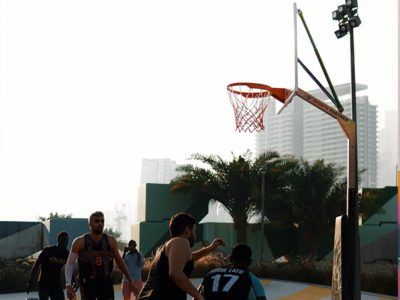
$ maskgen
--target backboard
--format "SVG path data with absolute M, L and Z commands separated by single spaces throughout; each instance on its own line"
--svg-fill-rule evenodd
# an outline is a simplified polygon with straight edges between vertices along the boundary
M 294 62 L 293 60 L 294 66 L 294 91 L 298 92 L 298 56 L 297 37 L 297 4 L 295 1 L 293 4 L 293 26 L 294 46 Z
M 290 95 L 284 103 L 284 104 L 279 110 L 277 114 L 280 114 L 291 102 L 294 98 L 295 94 L 298 90 L 298 43 L 297 34 L 298 36 L 297 27 L 297 19 L 298 13 L 297 4 L 295 1 L 293 4 L 293 29 L 294 45 L 293 43 L 294 55 L 293 59 L 294 67 L 294 85 L 292 93 Z

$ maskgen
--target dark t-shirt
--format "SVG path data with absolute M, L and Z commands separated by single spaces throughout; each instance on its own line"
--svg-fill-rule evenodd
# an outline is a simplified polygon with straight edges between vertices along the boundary
M 66 249 L 53 245 L 54 246 L 45 247 L 40 254 L 38 258 L 41 264 L 41 270 L 38 281 L 40 288 L 53 288 L 57 287 L 61 288 L 60 277 L 60 272 L 63 266 L 66 263 L 69 253 Z
M 204 277 L 202 285 L 204 286 L 204 296 L 206 300 L 247 300 L 250 289 L 252 285 L 251 279 L 248 271 L 240 266 L 231 264 L 224 267 L 218 268 L 212 270 Z
M 186 292 L 181 289 L 170 279 L 169 274 L 169 265 L 168 258 L 165 253 L 165 245 L 163 245 L 157 253 L 155 258 L 150 269 L 148 278 L 144 287 L 140 294 L 139 300 L 162 300 L 167 299 L 182 300 L 186 300 Z M 188 278 L 192 272 L 194 268 L 194 263 L 193 259 L 188 261 L 184 267 L 183 272 Z

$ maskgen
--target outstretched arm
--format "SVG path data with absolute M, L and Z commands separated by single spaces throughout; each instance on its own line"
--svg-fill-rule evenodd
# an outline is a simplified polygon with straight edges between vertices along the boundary
M 84 238 L 82 237 L 77 237 L 73 242 L 71 248 L 65 267 L 66 290 L 67 294 L 67 298 L 71 300 L 75 300 L 76 298 L 75 292 L 72 286 L 71 281 L 72 280 L 74 263 L 78 257 L 78 253 L 83 249 L 84 245 Z
M 225 241 L 221 238 L 217 238 L 207 247 L 205 247 L 196 251 L 192 253 L 193 255 L 193 260 L 196 261 L 201 258 L 210 253 L 215 251 L 219 246 L 226 247 L 226 245 Z

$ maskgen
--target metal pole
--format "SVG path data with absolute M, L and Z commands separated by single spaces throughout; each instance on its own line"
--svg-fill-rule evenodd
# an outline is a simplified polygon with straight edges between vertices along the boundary
M 342 253 L 340 248 L 342 260 L 338 264 L 342 266 L 340 280 L 336 281 L 335 288 L 332 295 L 332 299 L 349 300 L 359 299 L 361 298 L 353 295 L 360 295 L 359 284 L 359 248 L 358 225 L 357 169 L 357 165 L 356 161 L 357 157 L 356 146 L 356 123 L 338 111 L 334 110 L 332 107 L 301 89 L 295 94 L 304 100 L 337 120 L 348 139 L 348 183 L 346 209 L 347 230 L 345 235 L 347 238 L 341 243 L 346 246 Z M 352 216 L 352 223 L 350 224 L 349 216 Z M 347 245 L 351 242 L 352 246 Z
M 266 171 L 264 170 L 261 171 L 262 176 L 261 191 L 261 227 L 260 246 L 260 260 L 263 261 L 264 261 L 264 242 L 263 244 L 264 238 L 264 213 L 265 189 L 265 177 Z
M 356 128 L 355 133 L 355 139 L 354 144 L 355 148 L 352 152 L 353 157 L 352 162 L 352 166 L 349 165 L 349 184 L 348 189 L 347 214 L 349 222 L 348 248 L 349 260 L 348 258 L 349 266 L 348 275 L 349 299 L 360 299 L 360 243 L 358 225 L 358 220 L 359 216 L 358 211 L 358 175 L 357 140 L 357 129 L 356 106 L 356 87 L 355 72 L 354 49 L 354 42 L 353 29 L 351 26 L 349 31 L 350 35 L 350 44 L 351 66 L 351 88 L 352 110 L 352 118 L 355 123 Z

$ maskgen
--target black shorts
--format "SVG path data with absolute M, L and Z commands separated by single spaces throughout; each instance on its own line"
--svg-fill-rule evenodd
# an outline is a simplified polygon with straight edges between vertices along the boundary
M 47 287 L 43 287 L 39 286 L 38 294 L 39 296 L 39 300 L 46 300 L 50 299 L 51 300 L 64 300 L 65 298 L 64 293 L 62 288 L 58 286 L 49 288 Z
M 114 300 L 113 281 L 111 277 L 109 277 L 102 279 L 85 279 L 81 281 L 81 300 Z M 83 292 L 83 297 L 82 295 Z

